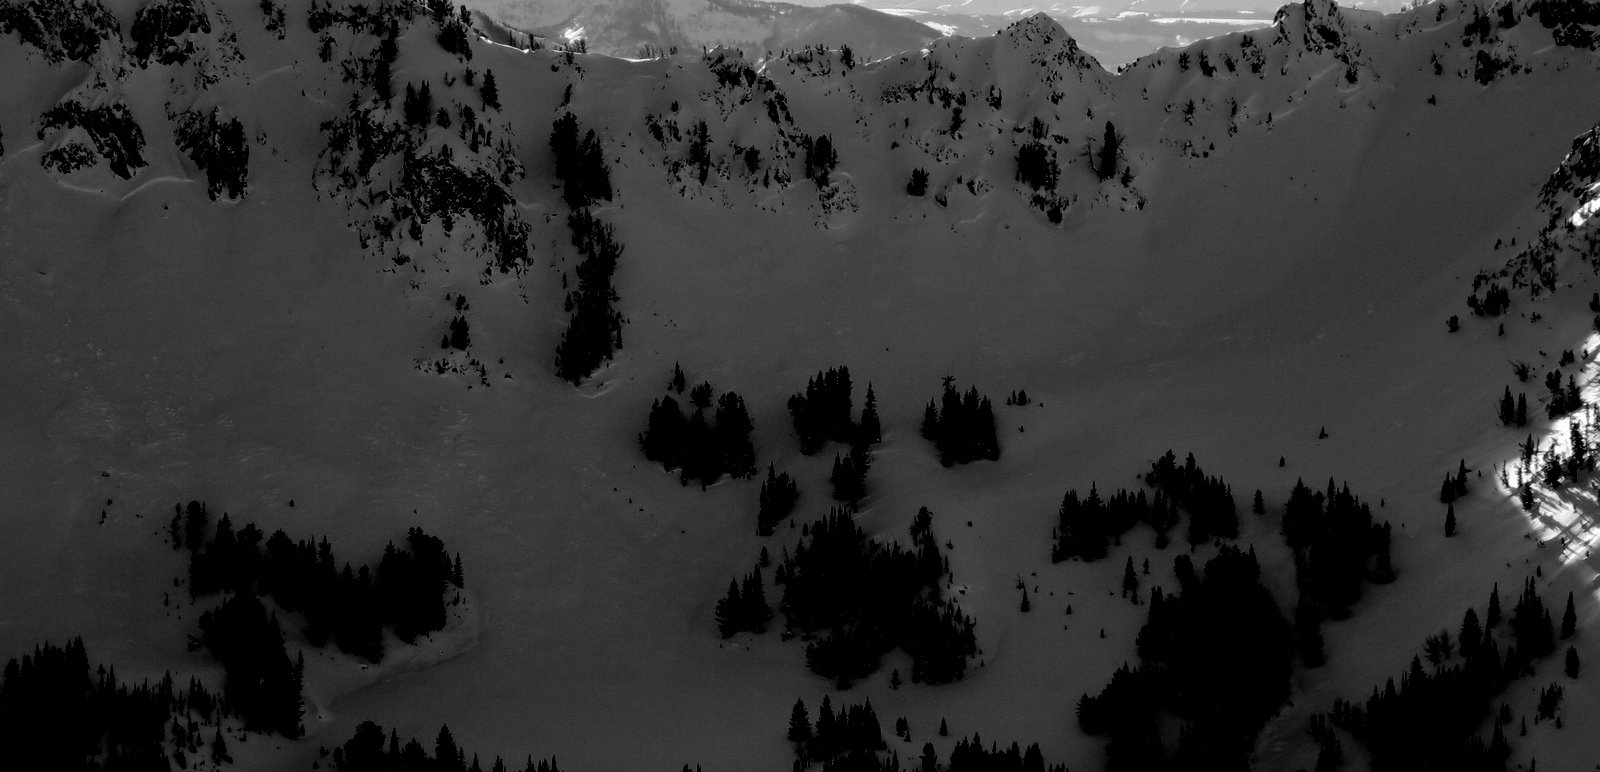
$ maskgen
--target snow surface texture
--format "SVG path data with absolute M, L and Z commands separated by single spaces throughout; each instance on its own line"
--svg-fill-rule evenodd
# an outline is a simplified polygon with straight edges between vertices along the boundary
M 782 728 L 796 696 L 814 706 L 833 686 L 805 670 L 800 643 L 770 635 L 719 640 L 712 605 L 761 548 L 793 547 L 798 530 L 755 536 L 755 481 L 725 481 L 702 493 L 644 461 L 634 440 L 674 364 L 751 405 L 758 456 L 800 479 L 802 522 L 826 511 L 827 458 L 798 455 L 783 401 L 819 369 L 844 364 L 876 389 L 885 427 L 860 522 L 883 538 L 901 537 L 918 506 L 930 507 L 984 653 L 962 683 L 889 689 L 898 654 L 852 692 L 946 752 L 957 736 L 1040 742 L 1049 760 L 1097 769 L 1101 743 L 1078 732 L 1071 706 L 1133 654 L 1144 611 L 1117 598 L 1123 555 L 1152 561 L 1154 584 L 1170 584 L 1171 557 L 1135 530 L 1106 562 L 1049 564 L 1049 532 L 1064 490 L 1125 485 L 1165 449 L 1187 450 L 1241 492 L 1264 490 L 1270 512 L 1242 529 L 1289 608 L 1292 564 L 1276 522 L 1293 481 L 1345 480 L 1395 526 L 1396 584 L 1372 590 L 1351 619 L 1326 626 L 1330 664 L 1297 674 L 1291 702 L 1260 739 L 1260 769 L 1311 766 L 1305 718 L 1382 683 L 1497 582 L 1508 594 L 1539 566 L 1547 600 L 1579 589 L 1580 654 L 1598 663 L 1594 558 L 1536 543 L 1559 534 L 1591 544 L 1592 504 L 1580 490 L 1552 496 L 1534 520 L 1486 483 L 1456 505 L 1461 534 L 1446 541 L 1437 481 L 1461 459 L 1486 476 L 1515 459 L 1526 432 L 1501 428 L 1493 409 L 1517 358 L 1549 371 L 1561 349 L 1596 351 L 1585 301 L 1600 285 L 1575 250 L 1548 253 L 1565 270 L 1535 298 L 1519 286 L 1508 318 L 1473 319 L 1462 302 L 1480 270 L 1536 284 L 1547 257 L 1521 257 L 1521 245 L 1591 233 L 1593 180 L 1557 170 L 1591 128 L 1600 59 L 1530 20 L 1463 41 L 1472 10 L 1456 2 L 1386 17 L 1329 5 L 1286 6 L 1273 30 L 1234 34 L 1155 54 L 1112 76 L 1042 15 L 982 40 L 940 38 L 927 49 L 850 67 L 834 49 L 745 63 L 729 52 L 634 61 L 473 41 L 470 63 L 440 49 L 425 19 L 399 35 L 394 85 L 430 83 L 436 106 L 471 105 L 491 138 L 474 150 L 455 125 L 430 129 L 421 149 L 493 179 L 511 198 L 492 221 L 526 223 L 529 250 L 499 270 L 484 219 L 431 217 L 415 239 L 394 207 L 402 154 L 380 154 L 366 174 L 328 150 L 330 121 L 398 126 L 402 97 L 385 108 L 352 79 L 380 39 L 347 23 L 309 31 L 307 2 L 287 2 L 281 40 L 255 3 L 199 2 L 210 28 L 181 35 L 182 62 L 138 64 L 126 44 L 138 6 L 114 2 L 98 49 L 39 48 L 10 33 L 0 45 L 0 320 L 1 396 L 0 653 L 78 634 L 126 679 L 218 669 L 182 648 L 194 612 L 157 605 L 183 567 L 158 535 L 171 503 L 196 498 L 265 528 L 328 536 L 343 554 L 373 554 L 417 524 L 464 556 L 472 611 L 428 650 L 369 675 L 338 659 L 309 665 L 309 741 L 255 740 L 235 752 L 243 768 L 303 768 L 365 718 L 426 738 L 447 722 L 462 745 L 487 756 L 555 755 L 572 769 L 783 769 L 790 759 Z M 621 353 L 576 390 L 551 374 L 565 319 L 562 283 L 576 261 L 547 143 L 552 122 L 567 109 L 601 138 L 617 196 L 598 211 L 627 247 L 615 279 L 626 324 Z M 917 434 L 921 408 L 947 374 L 995 395 L 1026 388 L 1034 405 L 1000 408 L 1003 459 L 945 470 Z M 173 137 L 180 113 L 216 111 L 250 138 L 247 195 L 212 202 L 203 172 Z M 1600 702 L 1585 681 L 1567 691 L 1565 731 L 1544 722 L 1516 741 L 1516 761 L 1567 770 L 1594 763 Z M 471 352 L 429 369 L 455 311 L 447 292 L 470 297 Z M 1039 191 L 1016 178 L 1017 149 L 1036 140 L 1054 152 L 1060 181 Z M 803 142 L 828 135 L 840 159 L 826 187 L 804 177 Z M 1109 120 L 1123 138 L 1117 176 L 1102 182 L 1090 166 Z M 493 69 L 504 109 L 487 111 L 464 78 Z M 1520 714 L 1558 671 L 1553 659 L 1509 697 Z M 67 101 L 112 118 L 46 126 L 43 114 Z M 709 136 L 706 181 L 689 162 L 689 131 L 702 120 Z M 925 197 L 904 192 L 913 168 L 930 175 Z M 1017 612 L 1017 575 L 1029 583 L 1034 611 Z

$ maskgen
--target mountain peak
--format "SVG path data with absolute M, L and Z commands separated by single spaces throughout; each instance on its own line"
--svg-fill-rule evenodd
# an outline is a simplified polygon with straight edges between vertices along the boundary
M 1079 47 L 1077 41 L 1054 19 L 1045 13 L 1038 12 L 1013 23 L 997 34 L 1012 49 L 1030 54 L 1036 64 L 1065 65 L 1080 71 L 1103 71 L 1097 60 Z

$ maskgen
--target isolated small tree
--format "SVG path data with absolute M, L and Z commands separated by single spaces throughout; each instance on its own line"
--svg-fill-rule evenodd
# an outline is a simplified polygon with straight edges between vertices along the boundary
M 1579 677 L 1581 666 L 1579 655 L 1575 647 L 1569 646 L 1565 656 L 1565 673 L 1569 678 L 1576 679 Z
M 1121 139 L 1111 121 L 1107 121 L 1102 145 L 1098 155 L 1097 173 L 1101 182 L 1110 179 L 1116 175 L 1117 160 L 1120 153 Z
M 912 170 L 906 189 L 907 194 L 916 197 L 921 197 L 925 195 L 927 190 L 929 178 L 928 172 L 924 169 L 919 167 Z
M 1456 517 L 1454 512 L 1453 503 L 1447 506 L 1447 511 L 1444 524 L 1444 532 L 1446 537 L 1452 537 L 1456 534 L 1457 524 Z
M 1560 638 L 1565 639 L 1572 637 L 1576 631 L 1576 624 L 1577 620 L 1575 611 L 1574 594 L 1569 592 L 1562 618 L 1560 629 Z

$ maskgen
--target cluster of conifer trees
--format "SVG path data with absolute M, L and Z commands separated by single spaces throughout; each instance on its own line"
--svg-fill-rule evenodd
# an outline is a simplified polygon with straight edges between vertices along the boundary
M 180 518 L 177 506 L 169 530 L 176 548 L 187 547 L 190 553 L 189 588 L 194 598 L 222 591 L 234 596 L 268 596 L 285 611 L 301 612 L 305 620 L 304 633 L 311 645 L 322 646 L 331 640 L 347 653 L 375 662 L 383 656 L 383 629 L 388 626 L 402 642 L 412 643 L 416 636 L 442 629 L 446 621 L 446 591 L 464 586 L 464 573 L 459 555 L 452 561 L 441 540 L 415 527 L 408 530 L 405 546 L 387 545 L 375 572 L 364 565 L 354 568 L 347 562 L 340 566 L 327 539 L 294 541 L 280 529 L 267 538 L 252 522 L 236 532 L 226 513 L 212 527 L 204 504 L 191 501 Z
M 449 0 L 427 0 L 427 6 L 433 20 L 439 29 L 436 42 L 445 50 L 469 61 L 472 57 L 470 42 L 470 33 L 473 27 L 471 14 L 467 6 L 462 5 L 457 9 L 453 9 Z
M 1321 744 L 1318 769 L 1331 768 L 1342 760 L 1342 750 L 1330 727 L 1346 729 L 1370 751 L 1373 770 L 1445 769 L 1456 770 L 1505 770 L 1510 753 L 1509 730 L 1513 715 L 1505 705 L 1494 718 L 1488 741 L 1477 733 L 1485 718 L 1491 716 L 1492 701 L 1515 680 L 1532 672 L 1532 665 L 1555 650 L 1556 628 L 1530 577 L 1507 620 L 1503 618 L 1497 585 L 1491 592 L 1483 620 L 1473 607 L 1466 610 L 1453 647 L 1447 630 L 1429 638 L 1430 671 L 1417 656 L 1397 682 L 1391 677 L 1382 688 L 1375 686 L 1364 704 L 1337 699 L 1330 714 L 1313 719 L 1311 731 Z M 1568 611 L 1563 618 L 1560 632 L 1562 639 L 1574 635 L 1576 619 L 1569 597 Z
M 1312 668 L 1321 665 L 1327 657 L 1319 625 L 1327 618 L 1345 619 L 1361 596 L 1364 582 L 1387 584 L 1395 579 L 1390 552 L 1391 530 L 1389 523 L 1375 523 L 1369 506 L 1350 493 L 1348 485 L 1337 489 L 1330 477 L 1326 493 L 1312 491 L 1298 479 L 1285 506 L 1282 527 L 1287 544 L 1294 551 L 1298 597 L 1294 616 L 1295 636 L 1303 663 Z
M 247 729 L 278 733 L 291 739 L 302 735 L 303 656 L 292 663 L 287 654 L 282 629 L 275 615 L 268 611 L 254 593 L 230 595 L 221 605 L 202 614 L 199 621 L 204 645 L 222 664 L 226 675 L 223 694 L 231 710 L 242 718 Z
M 880 722 L 869 700 L 860 705 L 846 705 L 835 712 L 828 697 L 824 695 L 814 727 L 803 700 L 797 699 L 790 713 L 787 737 L 795 746 L 795 770 L 805 769 L 820 761 L 824 772 L 1067 772 L 1064 764 L 1047 766 L 1036 742 L 1024 750 L 1015 742 L 1005 749 L 992 742 L 986 749 L 979 734 L 957 740 L 946 763 L 942 764 L 932 742 L 925 742 L 918 757 L 911 761 L 912 766 L 903 766 L 898 751 L 889 751 L 883 735 Z M 897 721 L 896 735 L 909 743 L 910 730 L 903 717 Z M 939 735 L 949 734 L 942 721 Z
M 1563 386 L 1559 371 L 1553 370 L 1546 374 L 1545 385 L 1551 394 L 1546 406 L 1547 417 L 1552 420 L 1582 409 L 1584 404 L 1580 390 L 1576 384 L 1573 376 L 1568 376 L 1566 384 Z
M 562 186 L 564 199 L 570 209 L 575 211 L 601 201 L 610 201 L 612 197 L 610 174 L 603 155 L 603 147 L 594 131 L 590 128 L 580 136 L 581 129 L 573 112 L 565 111 L 553 124 L 549 145 L 555 158 L 555 173 Z
M 1169 450 L 1155 462 L 1144 478 L 1147 484 L 1165 493 L 1172 503 L 1189 513 L 1190 517 L 1187 540 L 1190 544 L 1200 544 L 1210 537 L 1232 539 L 1238 536 L 1238 521 L 1235 502 L 1230 487 L 1219 477 L 1207 477 L 1197 465 L 1192 453 L 1187 455 L 1183 466 L 1178 466 L 1173 451 Z
M 723 638 L 730 638 L 740 632 L 764 633 L 773 615 L 767 600 L 759 564 L 741 580 L 730 580 L 728 594 L 716 604 L 715 616 L 719 631 Z
M 563 195 L 571 211 L 568 218 L 573 243 L 582 257 L 576 269 L 577 287 L 569 291 L 565 304 L 572 317 L 556 353 L 556 369 L 562 378 L 574 384 L 591 373 L 617 349 L 621 349 L 621 315 L 614 306 L 618 299 L 612 279 L 624 247 L 616 240 L 613 228 L 599 221 L 588 209 L 594 202 L 611 200 L 612 191 L 602 146 L 592 129 L 579 140 L 577 118 L 568 110 L 554 122 L 549 145 L 555 157 L 556 175 L 563 185 Z
M 431 752 L 413 737 L 402 744 L 396 731 L 392 729 L 386 736 L 381 726 L 367 720 L 357 726 L 351 738 L 331 751 L 331 768 L 337 772 L 486 772 L 477 755 L 468 757 L 465 750 L 458 745 L 448 727 L 442 725 Z M 555 758 L 534 761 L 530 756 L 519 772 L 561 772 Z M 487 772 L 508 772 L 512 769 L 499 756 L 488 767 Z
M 1016 180 L 1028 185 L 1034 190 L 1055 190 L 1060 174 L 1059 166 L 1053 150 L 1035 138 L 1019 147 L 1016 159 Z
M 820 704 L 815 725 L 811 723 L 804 701 L 797 699 L 791 711 L 786 737 L 795 744 L 796 767 L 802 769 L 820 761 L 824 769 L 877 770 L 883 769 L 876 753 L 887 749 L 879 719 L 869 700 L 859 705 L 844 705 L 835 713 L 829 697 L 825 695 Z
M 809 380 L 804 391 L 791 396 L 787 404 L 802 453 L 809 456 L 817 453 L 830 441 L 850 443 L 849 454 L 836 454 L 830 477 L 835 500 L 855 503 L 865 496 L 867 476 L 871 461 L 871 446 L 881 441 L 881 425 L 874 391 L 869 383 L 859 423 L 853 419 L 852 383 L 848 367 L 843 366 L 819 372 Z
M 974 385 L 964 395 L 953 387 L 953 379 L 947 378 L 938 405 L 932 400 L 926 405 L 921 431 L 923 437 L 934 443 L 941 463 L 946 466 L 983 459 L 994 461 L 1000 457 L 1000 449 L 996 432 L 992 403 L 988 397 L 980 395 Z
M 1120 544 L 1120 536 L 1141 522 L 1149 524 L 1156 533 L 1156 547 L 1163 550 L 1169 543 L 1168 533 L 1179 521 L 1179 508 L 1189 514 L 1188 542 L 1197 545 L 1212 537 L 1230 539 L 1238 535 L 1238 518 L 1230 486 L 1219 477 L 1209 477 L 1198 467 L 1192 454 L 1188 454 L 1183 465 L 1179 466 L 1173 451 L 1169 450 L 1154 463 L 1142 479 L 1156 491 L 1152 497 L 1143 490 L 1132 492 L 1120 489 L 1108 500 L 1102 499 L 1095 486 L 1081 500 L 1075 488 L 1067 492 L 1058 511 L 1058 522 L 1053 532 L 1052 561 L 1057 562 L 1075 557 L 1090 562 L 1107 556 L 1108 544 Z
M 876 399 L 870 383 L 859 425 L 853 418 L 852 380 L 847 365 L 819 372 L 809 380 L 804 391 L 792 395 L 787 403 L 801 452 L 806 455 L 815 455 L 830 441 L 860 445 L 873 445 L 881 440 L 881 425 L 876 406 Z
M 1250 750 L 1259 730 L 1287 696 L 1291 667 L 1290 628 L 1261 580 L 1256 555 L 1225 544 L 1205 565 L 1203 574 L 1197 574 L 1189 555 L 1180 555 L 1174 563 L 1180 591 L 1168 596 L 1158 588 L 1151 593 L 1147 622 L 1137 636 L 1140 666 L 1119 668 L 1099 695 L 1082 695 L 1077 710 L 1079 724 L 1087 734 L 1109 736 L 1106 752 L 1108 770 L 1215 769 L 1247 769 Z M 1176 746 L 1169 749 L 1160 730 L 1163 713 L 1175 713 L 1183 722 Z
M 1015 741 L 1005 749 L 993 743 L 985 750 L 980 734 L 974 733 L 971 737 L 958 740 L 951 752 L 945 772 L 1066 772 L 1066 765 L 1060 764 L 1047 766 L 1037 743 L 1030 744 L 1024 751 Z M 931 744 L 925 744 L 917 772 L 925 770 L 938 770 L 937 766 L 929 763 L 934 754 Z
M 697 478 L 703 487 L 712 483 L 725 474 L 740 479 L 756 474 L 755 452 L 750 436 L 754 426 L 742 397 L 735 392 L 725 392 L 717 398 L 714 419 L 708 420 L 705 414 L 711 406 L 713 389 L 709 383 L 702 383 L 689 391 L 689 402 L 694 411 L 686 417 L 682 409 L 670 393 L 653 402 L 644 432 L 639 435 L 640 446 L 647 459 L 661 463 L 666 469 L 679 469 L 681 484 Z M 681 368 L 677 368 L 668 389 L 682 395 L 685 385 Z M 768 487 L 763 484 L 763 512 L 766 512 Z M 758 529 L 766 516 L 781 519 L 780 514 L 758 515 Z M 782 487 L 774 490 L 774 508 L 778 505 Z M 775 479 L 768 484 L 780 485 Z M 773 477 L 773 470 L 769 469 L 769 478 Z
M 1498 405 L 1498 415 L 1502 425 L 1509 426 L 1524 427 L 1528 423 L 1526 393 L 1519 393 L 1514 401 L 1508 385 Z
M 114 668 L 92 667 L 82 639 L 74 638 L 61 647 L 47 642 L 22 657 L 9 659 L 0 682 L 0 747 L 4 747 L 8 768 L 23 770 L 81 770 L 87 772 L 143 772 L 188 767 L 190 755 L 198 761 L 209 748 L 213 763 L 227 760 L 226 742 L 220 735 L 220 723 L 229 706 L 191 677 L 186 688 L 175 683 L 170 673 L 154 684 L 147 681 L 136 684 L 120 682 Z M 211 729 L 209 743 L 205 738 L 205 729 Z
M 249 144 L 242 125 L 236 117 L 223 123 L 217 120 L 217 111 L 214 107 L 210 112 L 185 111 L 178 116 L 175 128 L 175 137 L 178 145 L 206 175 L 208 196 L 214 200 L 225 194 L 230 199 L 244 198 L 248 174 Z
M 1469 483 L 1468 472 L 1463 459 L 1459 462 L 1457 471 L 1452 474 L 1447 472 L 1441 484 L 1440 497 L 1440 503 L 1450 504 L 1454 501 L 1469 494 Z
M 573 234 L 572 242 L 582 257 L 576 268 L 577 287 L 568 291 L 565 303 L 572 315 L 556 351 L 556 368 L 560 377 L 575 384 L 591 373 L 616 350 L 622 347 L 622 315 L 613 307 L 618 298 L 612 280 L 624 247 L 616 240 L 613 228 L 594 217 L 586 207 L 569 214 L 568 224 Z
M 883 655 L 898 645 L 913 658 L 911 681 L 943 684 L 964 676 L 968 658 L 976 653 L 975 623 L 952 602 L 943 599 L 939 586 L 949 572 L 932 533 L 932 514 L 923 507 L 914 518 L 910 531 L 912 549 L 873 540 L 855 523 L 850 509 L 836 507 L 826 516 L 802 529 L 803 540 L 779 564 L 773 582 L 784 587 L 781 605 L 790 628 L 816 636 L 806 647 L 807 663 L 812 670 L 846 685 L 877 670 Z
M 1157 547 L 1165 548 L 1167 541 L 1167 532 L 1179 520 L 1176 503 L 1157 490 L 1153 500 L 1142 490 L 1135 493 L 1119 489 L 1108 501 L 1101 498 L 1096 487 L 1092 485 L 1089 494 L 1081 499 L 1075 488 L 1067 491 L 1058 511 L 1058 522 L 1053 531 L 1052 562 L 1058 562 L 1076 557 L 1088 562 L 1107 556 L 1109 543 L 1120 543 L 1120 536 L 1139 522 L 1149 523 L 1157 532 Z
M 824 135 L 813 138 L 808 135 L 802 135 L 801 142 L 803 146 L 806 178 L 814 180 L 818 188 L 824 188 L 829 185 L 831 172 L 837 165 L 838 157 L 830 136 Z
M 1510 294 L 1508 290 L 1501 287 L 1496 283 L 1491 282 L 1485 291 L 1483 299 L 1479 299 L 1476 289 L 1477 282 L 1475 282 L 1474 292 L 1469 296 L 1467 303 L 1475 315 L 1492 317 L 1501 315 L 1509 309 L 1510 303 Z
M 768 474 L 760 487 L 757 520 L 757 531 L 760 536 L 771 536 L 777 525 L 793 511 L 800 494 L 793 477 L 786 472 L 777 474 L 774 465 L 770 464 Z

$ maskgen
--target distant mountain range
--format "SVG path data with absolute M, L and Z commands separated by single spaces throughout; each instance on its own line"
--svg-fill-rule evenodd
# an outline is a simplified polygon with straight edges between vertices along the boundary
M 636 56 L 645 51 L 696 50 L 721 46 L 741 49 L 754 58 L 818 43 L 847 44 L 864 58 L 879 58 L 908 50 L 920 49 L 943 33 L 914 19 L 875 11 L 862 6 L 834 4 L 809 7 L 784 3 L 752 2 L 745 0 L 469 0 L 468 6 L 489 17 L 538 37 L 569 40 L 585 39 L 588 51 L 617 56 Z
M 689 50 L 722 46 L 738 48 L 755 57 L 816 44 L 848 45 L 860 56 L 871 59 L 920 48 L 939 36 L 984 37 L 1029 14 L 1044 12 L 1056 20 L 1088 51 L 1109 68 L 1119 66 L 1163 47 L 1176 47 L 1241 29 L 1268 26 L 1281 3 L 1271 0 L 1140 0 L 1102 4 L 1019 5 L 1008 1 L 872 0 L 848 4 L 816 0 L 765 2 L 742 0 L 467 0 L 467 4 L 487 17 L 534 36 L 562 40 L 584 39 L 589 51 L 618 56 L 636 56 L 645 51 Z M 1394 0 L 1349 3 L 1355 6 L 1392 12 L 1402 5 Z

